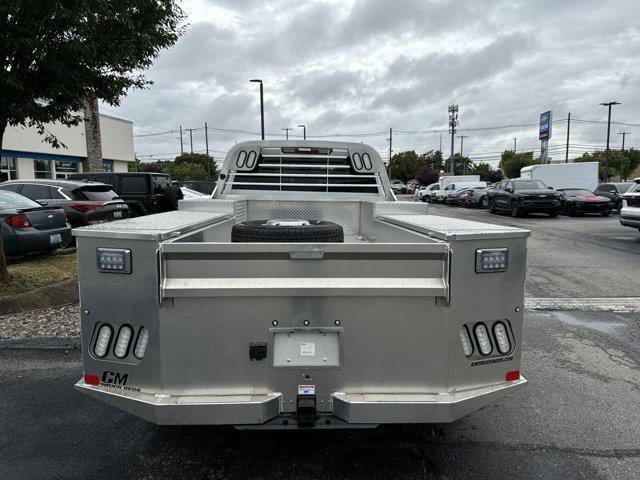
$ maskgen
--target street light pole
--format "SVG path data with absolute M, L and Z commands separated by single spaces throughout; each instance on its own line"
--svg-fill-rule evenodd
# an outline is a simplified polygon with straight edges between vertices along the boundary
M 613 105 L 619 105 L 620 103 L 616 101 L 606 102 L 600 103 L 601 106 L 607 106 L 608 108 L 607 136 L 605 158 L 605 167 L 604 169 L 607 182 L 609 178 L 608 172 L 609 152 L 610 136 L 611 114 L 611 110 Z
M 293 129 L 291 128 L 282 128 L 281 130 L 285 131 L 287 133 L 285 133 L 287 141 L 289 138 L 289 131 Z
M 628 132 L 620 132 L 619 135 L 622 135 L 621 162 L 620 160 L 620 180 L 626 181 L 627 180 L 626 176 L 627 174 L 624 161 L 624 157 L 625 139 Z M 624 173 L 624 177 L 623 179 L 623 175 Z
M 303 128 L 303 140 L 306 140 L 306 125 L 302 124 L 298 125 L 299 128 Z
M 260 85 L 260 103 L 261 125 L 261 136 L 262 140 L 265 140 L 264 114 L 263 89 L 263 83 L 261 79 L 251 79 L 250 82 L 257 83 L 261 84 Z

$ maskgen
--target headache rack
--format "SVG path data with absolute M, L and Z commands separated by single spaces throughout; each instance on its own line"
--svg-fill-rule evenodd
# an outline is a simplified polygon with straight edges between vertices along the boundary
M 355 173 L 352 168 L 348 150 L 327 148 L 313 149 L 309 148 L 307 153 L 302 153 L 299 148 L 261 148 L 255 167 L 251 171 L 230 169 L 222 189 L 223 194 L 246 194 L 251 191 L 272 192 L 307 192 L 317 194 L 370 194 L 377 197 L 384 195 L 381 178 L 377 172 Z

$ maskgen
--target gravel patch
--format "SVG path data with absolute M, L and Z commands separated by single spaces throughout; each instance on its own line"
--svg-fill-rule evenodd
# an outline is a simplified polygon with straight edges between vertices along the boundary
M 0 316 L 0 340 L 6 339 L 10 340 L 44 338 L 78 338 L 80 335 L 80 320 L 79 305 L 73 304 Z

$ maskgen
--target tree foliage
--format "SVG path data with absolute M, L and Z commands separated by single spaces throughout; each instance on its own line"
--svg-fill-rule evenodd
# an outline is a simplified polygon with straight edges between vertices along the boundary
M 116 106 L 129 88 L 143 88 L 152 83 L 140 72 L 149 67 L 160 51 L 174 44 L 182 32 L 183 13 L 175 0 L 140 0 L 101 2 L 93 1 L 75 1 L 3 0 L 0 4 L 0 125 L 26 125 L 36 127 L 45 140 L 58 147 L 60 142 L 46 130 L 46 123 L 58 121 L 66 125 L 77 125 L 81 119 L 79 113 L 85 100 L 97 98 Z
M 454 175 L 458 175 L 471 174 L 473 164 L 469 158 L 469 157 L 456 153 L 446 161 L 446 169 L 449 170 L 451 161 L 453 158 L 453 169 Z
M 428 171 L 435 172 L 439 172 L 444 170 L 444 162 L 442 152 L 438 150 L 431 150 L 419 156 L 424 161 L 424 166 Z
M 136 160 L 135 164 L 130 166 L 130 171 L 141 172 L 164 173 L 166 166 L 172 162 L 168 161 L 159 160 L 154 162 L 141 162 Z
M 166 167 L 164 171 L 170 175 L 172 180 L 207 180 L 207 172 L 201 164 L 195 163 L 184 163 L 180 164 L 173 162 Z
M 599 162 L 599 177 L 602 182 L 613 176 L 617 176 L 623 180 L 627 180 L 629 175 L 640 165 L 640 151 L 634 148 L 625 149 L 623 156 L 621 150 L 610 150 L 608 162 L 606 159 L 606 151 L 597 151 L 590 153 L 586 152 L 573 160 L 576 162 Z
M 179 165 L 184 164 L 197 164 L 202 165 L 204 169 L 207 173 L 211 172 L 211 178 L 206 178 L 210 180 L 215 180 L 218 178 L 218 174 L 214 158 L 206 154 L 202 153 L 184 153 L 175 158 L 175 164 Z
M 512 150 L 505 150 L 501 155 L 501 161 L 500 159 L 499 167 L 506 178 L 516 178 L 520 177 L 520 170 L 524 167 L 538 163 L 534 160 L 532 151 L 516 153 Z
M 398 179 L 406 183 L 407 181 L 415 178 L 418 171 L 419 171 L 424 167 L 424 163 L 414 150 L 406 151 L 395 154 L 391 159 L 389 170 L 389 175 L 391 179 Z
M 434 183 L 439 178 L 439 173 L 443 168 L 443 159 L 440 151 L 431 150 L 419 155 L 414 150 L 397 153 L 393 156 L 391 162 L 389 172 L 390 178 L 395 179 L 399 179 L 406 183 L 409 180 L 416 179 L 423 184 Z
M 428 169 L 423 169 L 416 173 L 415 178 L 423 185 L 429 185 L 438 182 L 439 176 L 440 176 L 439 172 L 435 171 L 431 171 Z
M 488 182 L 493 183 L 497 182 L 503 179 L 503 173 L 498 169 L 493 169 L 489 163 L 483 162 L 479 162 L 481 163 L 474 164 L 471 170 L 471 173 L 480 176 L 480 180 Z
M 182 33 L 184 15 L 176 0 L 123 0 L 103 1 L 71 0 L 1 0 L 0 5 L 0 150 L 6 125 L 35 127 L 45 140 L 55 147 L 64 146 L 46 128 L 46 124 L 57 121 L 65 125 L 76 125 L 83 119 L 78 113 L 88 99 L 99 99 L 116 106 L 129 88 L 144 88 L 151 83 L 141 72 L 148 68 L 160 51 L 174 44 Z M 8 272 L 0 254 L 0 277 L 8 277 Z

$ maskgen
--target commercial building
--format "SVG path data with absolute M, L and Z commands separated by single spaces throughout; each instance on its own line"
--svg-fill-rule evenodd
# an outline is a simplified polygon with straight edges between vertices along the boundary
M 129 162 L 134 162 L 133 124 L 129 121 L 106 115 L 100 113 L 98 134 L 100 138 L 98 142 L 101 146 L 101 155 L 97 162 L 88 162 L 88 149 L 87 134 L 88 130 L 83 119 L 77 126 L 67 127 L 59 123 L 54 123 L 46 126 L 46 130 L 55 136 L 66 148 L 57 149 L 45 142 L 43 136 L 38 134 L 35 128 L 17 127 L 8 126 L 5 131 L 0 159 L 0 181 L 12 179 L 64 179 L 71 173 L 87 171 L 127 172 Z

